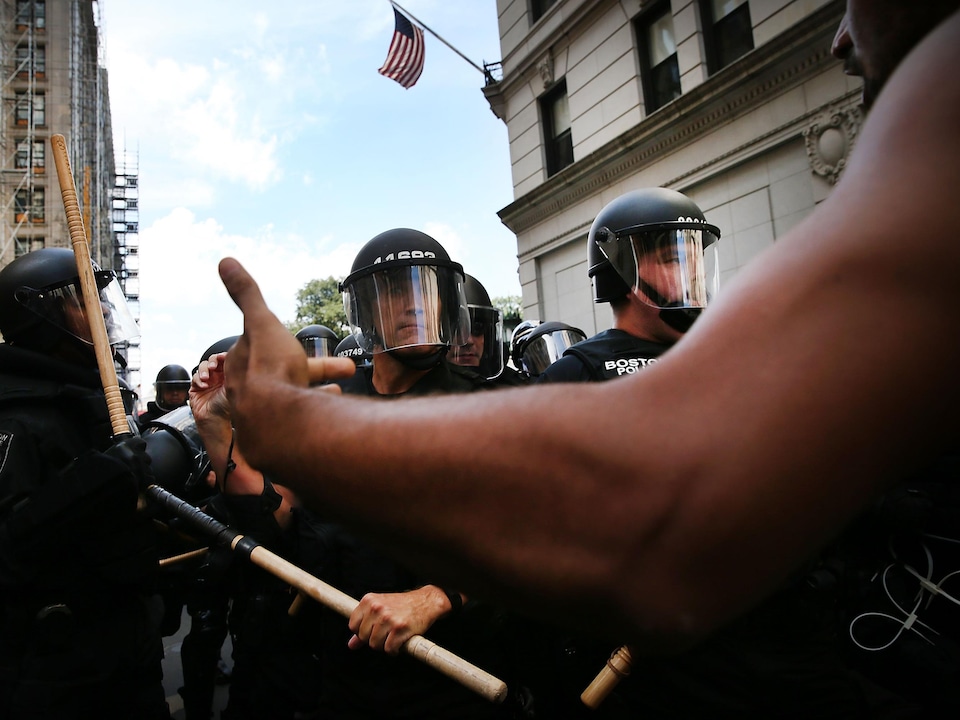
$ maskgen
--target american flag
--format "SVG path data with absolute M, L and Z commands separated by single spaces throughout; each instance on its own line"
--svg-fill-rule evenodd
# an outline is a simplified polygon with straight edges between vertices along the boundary
M 395 19 L 395 30 L 386 60 L 378 72 L 386 77 L 394 80 L 404 87 L 408 89 L 416 83 L 422 73 L 424 62 L 424 39 L 423 32 L 420 28 L 413 25 L 407 17 L 402 14 L 394 7 Z

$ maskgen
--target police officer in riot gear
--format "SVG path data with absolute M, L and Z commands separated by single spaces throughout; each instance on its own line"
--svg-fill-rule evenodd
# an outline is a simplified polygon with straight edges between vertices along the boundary
M 340 340 L 334 331 L 324 325 L 316 324 L 311 324 L 298 331 L 295 336 L 304 347 L 308 357 L 332 357 Z
M 167 413 L 187 404 L 191 376 L 185 368 L 179 365 L 169 364 L 159 370 L 154 384 L 155 390 L 155 401 L 148 401 L 147 410 L 140 414 L 138 422 L 142 431 L 151 421 Z
M 526 377 L 506 366 L 505 360 L 502 311 L 494 307 L 484 286 L 473 276 L 465 274 L 465 292 L 470 320 L 470 331 L 464 344 L 453 348 L 451 352 L 451 362 L 461 366 L 471 368 L 499 386 L 512 386 L 526 384 Z
M 7 718 L 168 718 L 162 683 L 162 645 L 158 625 L 162 604 L 154 594 L 158 560 L 152 521 L 136 511 L 139 485 L 150 482 L 149 463 L 139 436 L 114 442 L 73 252 L 64 248 L 44 248 L 19 257 L 0 271 L 0 329 L 5 341 L 0 347 L 0 602 L 0 716 Z M 108 339 L 114 345 L 139 334 L 114 274 L 94 268 Z
M 706 223 L 702 213 L 693 201 L 678 192 L 661 188 L 646 188 L 626 193 L 607 204 L 596 217 L 587 236 L 588 276 L 592 279 L 594 303 L 610 303 L 614 326 L 586 340 L 584 334 L 567 345 L 537 343 L 536 334 L 544 335 L 544 325 L 528 330 L 517 343 L 519 361 L 538 383 L 603 381 L 625 376 L 650 366 L 678 340 L 703 307 L 682 294 L 681 287 L 706 287 L 702 245 L 715 249 L 720 230 Z M 630 690 L 629 680 L 595 712 L 585 710 L 577 697 L 603 666 L 613 647 L 590 638 L 572 638 L 560 631 L 548 630 L 538 643 L 545 656 L 529 666 L 549 669 L 530 680 L 542 709 L 552 717 L 583 716 L 619 717 L 628 711 L 624 697 Z M 630 237 L 631 258 L 640 258 L 645 272 L 635 293 L 602 252 L 597 243 L 598 237 Z M 675 258 L 690 249 L 695 256 L 682 266 Z M 682 272 L 689 273 L 682 278 L 675 277 Z
M 522 370 L 522 362 L 520 353 L 518 351 L 518 346 L 523 340 L 540 322 L 531 320 L 525 320 L 517 324 L 512 333 L 510 339 L 508 356 L 512 364 L 518 371 Z
M 522 373 L 532 379 L 538 379 L 546 370 L 560 359 L 565 351 L 573 345 L 586 339 L 586 335 L 582 330 L 562 322 L 548 321 L 533 326 L 514 337 L 513 360 Z
M 465 292 L 470 322 L 469 336 L 464 337 L 464 344 L 454 347 L 451 353 L 451 361 L 460 366 L 476 368 L 478 373 L 491 380 L 499 376 L 503 370 L 503 354 L 501 348 L 503 340 L 503 331 L 502 312 L 493 306 L 483 285 L 473 276 L 465 274 Z
M 816 593 L 805 572 L 800 570 L 766 602 L 710 639 L 680 656 L 648 664 L 637 658 L 631 677 L 623 681 L 599 709 L 656 718 L 700 716 L 865 717 L 865 684 L 845 665 L 837 639 L 840 629 L 834 625 L 832 598 Z M 716 250 L 720 234 L 690 199 L 677 192 L 660 188 L 647 188 L 626 193 L 605 206 L 592 224 L 588 237 L 588 272 L 593 279 L 595 302 L 610 302 L 614 316 L 614 327 L 573 346 L 541 376 L 540 381 L 571 382 L 614 380 L 650 367 L 680 339 L 717 291 Z M 581 691 L 605 663 L 595 642 L 578 640 L 578 654 L 593 658 L 594 670 L 588 674 L 582 663 L 569 668 L 580 676 Z
M 362 349 L 359 345 L 356 338 L 353 334 L 349 334 L 338 343 L 334 351 L 335 357 L 347 357 L 354 361 L 358 367 L 370 367 L 372 355 L 371 353 Z
M 716 292 L 717 276 L 716 255 L 720 230 L 706 222 L 698 206 L 682 193 L 663 188 L 645 188 L 626 193 L 607 204 L 595 218 L 587 237 L 588 276 L 592 278 L 595 303 L 609 303 L 613 314 L 613 327 L 571 347 L 562 358 L 540 376 L 539 382 L 603 381 L 632 374 L 652 364 L 683 335 Z M 632 282 L 628 284 L 604 254 L 606 250 L 619 262 Z
M 396 654 L 397 637 L 407 632 L 426 633 L 435 641 L 484 666 L 476 651 L 487 643 L 479 624 L 484 609 L 470 602 L 455 588 L 442 588 L 388 558 L 345 529 L 309 511 L 302 512 L 301 550 L 305 568 L 361 601 L 349 621 L 319 607 L 305 607 L 302 620 L 319 622 L 322 628 L 319 652 L 323 662 L 319 710 L 324 718 L 426 717 L 495 718 L 500 709 L 410 658 Z M 464 271 L 435 239 L 421 232 L 403 228 L 380 233 L 362 247 L 341 287 L 348 319 L 359 347 L 372 353 L 372 367 L 358 367 L 354 377 L 338 382 L 343 392 L 395 400 L 414 395 L 467 392 L 491 386 L 482 376 L 448 361 L 453 349 L 465 343 L 471 327 L 464 290 Z M 391 608 L 378 621 L 376 608 Z

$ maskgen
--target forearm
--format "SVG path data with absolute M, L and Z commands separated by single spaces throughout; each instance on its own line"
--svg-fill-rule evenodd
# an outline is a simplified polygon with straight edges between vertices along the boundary
M 308 435 L 284 432 L 278 419 L 256 424 L 262 433 L 256 441 L 255 462 L 292 485 L 306 503 L 333 510 L 381 540 L 386 547 L 453 585 L 489 595 L 549 598 L 561 593 L 577 595 L 594 614 L 611 603 L 611 586 L 619 586 L 617 562 L 604 559 L 606 549 L 628 545 L 621 536 L 643 519 L 634 514 L 621 525 L 605 523 L 604 514 L 617 507 L 635 478 L 634 467 L 604 470 L 596 457 L 579 455 L 573 449 L 590 423 L 581 413 L 556 413 L 556 403 L 578 402 L 569 395 L 574 388 L 530 388 L 471 396 L 465 409 L 465 399 L 453 397 L 378 403 L 280 387 L 266 392 L 286 414 L 285 427 L 312 428 Z M 553 418 L 549 434 L 517 435 L 517 427 L 539 427 L 545 414 Z M 599 388 L 576 387 L 590 396 Z M 323 480 L 317 478 L 316 467 L 323 469 Z M 482 445 L 470 440 L 483 435 Z

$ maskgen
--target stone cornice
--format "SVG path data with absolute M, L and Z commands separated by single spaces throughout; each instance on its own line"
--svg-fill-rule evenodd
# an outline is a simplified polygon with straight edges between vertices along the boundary
M 503 80 L 499 83 L 501 92 L 510 95 L 517 84 L 527 82 L 531 76 L 537 74 L 537 66 L 542 59 L 559 40 L 570 33 L 570 28 L 579 26 L 593 13 L 610 4 L 610 0 L 587 0 L 573 7 L 571 2 L 561 8 L 570 14 L 549 33 L 544 33 L 535 44 L 531 40 L 540 32 L 536 29 L 512 51 L 503 57 L 501 61 L 504 73 Z M 559 2 L 548 10 L 548 15 L 554 15 L 561 10 Z M 549 18 L 545 15 L 540 22 L 549 23 Z M 515 65 L 514 58 L 518 56 L 522 56 Z
M 774 39 L 753 51 L 642 121 L 636 126 L 554 176 L 498 212 L 504 224 L 517 235 L 601 188 L 635 172 L 656 159 L 677 151 L 694 142 L 723 124 L 728 123 L 769 102 L 770 98 L 787 92 L 836 64 L 828 49 L 843 11 L 842 3 L 832 3 L 815 12 Z

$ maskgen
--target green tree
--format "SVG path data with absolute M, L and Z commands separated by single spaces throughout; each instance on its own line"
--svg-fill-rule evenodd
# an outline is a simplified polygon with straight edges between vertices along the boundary
M 522 300 L 520 296 L 505 296 L 491 299 L 493 306 L 501 310 L 503 315 L 504 333 L 508 338 L 513 329 L 522 321 Z
M 307 325 L 318 324 L 326 326 L 342 337 L 350 330 L 343 307 L 342 297 L 339 288 L 340 279 L 331 276 L 325 279 L 317 279 L 309 281 L 296 294 L 297 304 L 295 321 L 285 323 L 286 327 L 295 333 Z

